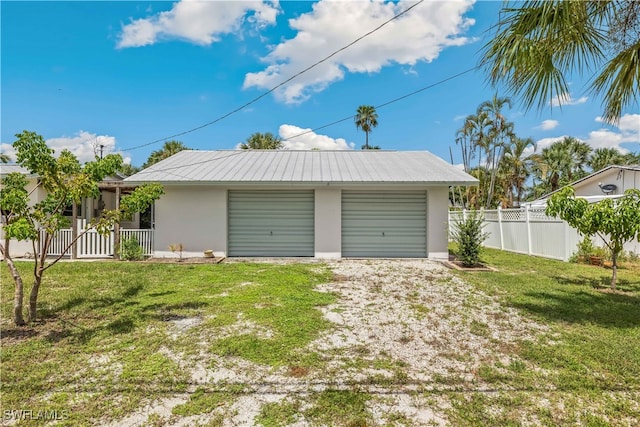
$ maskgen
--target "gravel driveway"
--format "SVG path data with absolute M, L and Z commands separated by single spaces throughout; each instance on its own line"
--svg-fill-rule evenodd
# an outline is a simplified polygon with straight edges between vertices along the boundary
M 121 426 L 141 425 L 151 419 L 162 420 L 164 425 L 185 426 L 207 424 L 216 419 L 229 426 L 253 425 L 264 404 L 289 404 L 302 410 L 309 406 L 307 399 L 312 393 L 327 390 L 354 390 L 370 394 L 365 404 L 371 425 L 448 425 L 447 412 L 450 407 L 449 392 L 486 390 L 486 386 L 476 373 L 482 364 L 508 366 L 512 361 L 513 347 L 518 341 L 533 339 L 546 328 L 520 316 L 514 310 L 501 306 L 495 299 L 474 289 L 453 275 L 442 265 L 426 260 L 343 260 L 327 263 L 336 276 L 334 282 L 319 286 L 319 291 L 335 293 L 339 298 L 335 304 L 322 308 L 324 315 L 334 326 L 302 351 L 322 354 L 325 370 L 292 373 L 289 368 L 274 369 L 236 358 L 219 358 L 204 351 L 208 344 L 203 336 L 200 356 L 196 358 L 165 352 L 169 356 L 190 371 L 194 382 L 201 384 L 219 384 L 229 387 L 239 383 L 251 391 L 240 394 L 232 404 L 222 406 L 207 414 L 179 418 L 171 415 L 172 408 L 188 400 L 189 393 L 180 394 L 161 400 L 114 424 Z M 229 335 L 239 329 L 264 336 L 270 333 L 240 318 L 238 324 L 228 330 Z M 292 425 L 305 426 L 309 421 L 298 415 Z

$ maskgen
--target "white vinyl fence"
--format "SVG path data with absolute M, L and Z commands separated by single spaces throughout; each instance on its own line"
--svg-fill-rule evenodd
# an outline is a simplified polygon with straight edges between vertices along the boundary
M 480 211 L 486 221 L 484 230 L 490 234 L 483 246 L 509 251 L 568 261 L 571 256 L 577 249 L 577 244 L 582 238 L 577 231 L 562 220 L 547 216 L 544 208 L 531 208 L 527 206 L 520 209 L 508 209 L 486 210 Z M 469 211 L 449 211 L 449 227 L 455 227 L 455 223 L 466 216 Z M 636 241 L 625 244 L 625 250 L 640 254 L 640 245 Z M 595 245 L 604 246 L 603 242 L 595 236 L 593 240 Z
M 108 234 L 104 236 L 100 235 L 95 229 L 90 229 L 77 240 L 76 244 L 78 258 L 108 258 L 113 257 L 114 251 L 115 234 L 113 230 Z M 127 239 L 135 237 L 142 248 L 145 256 L 151 256 L 153 253 L 153 230 L 145 229 L 120 229 L 120 240 L 121 244 Z M 62 229 L 57 232 L 52 241 L 48 251 L 47 255 L 52 256 L 60 256 L 65 248 L 69 247 L 72 241 L 72 229 Z M 85 220 L 78 220 L 78 235 L 84 232 L 86 228 L 86 224 Z M 70 248 L 65 255 L 71 255 L 72 250 Z M 43 242 L 44 231 L 42 233 L 40 241 Z

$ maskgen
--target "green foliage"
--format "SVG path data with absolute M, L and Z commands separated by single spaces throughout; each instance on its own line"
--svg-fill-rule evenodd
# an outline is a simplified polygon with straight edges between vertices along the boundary
M 138 261 L 144 259 L 144 250 L 140 245 L 138 239 L 134 236 L 124 240 L 121 245 L 121 251 L 120 255 L 121 259 L 129 261 Z
M 354 117 L 354 121 L 357 129 L 360 129 L 364 131 L 366 135 L 366 141 L 362 148 L 366 150 L 369 149 L 379 149 L 379 146 L 369 147 L 368 135 L 373 129 L 378 126 L 378 115 L 374 106 L 368 105 L 362 105 L 357 108 L 356 114 Z
M 590 236 L 585 236 L 577 245 L 577 251 L 573 253 L 570 259 L 570 262 L 585 262 L 593 253 L 595 249 Z
M 282 140 L 278 137 L 269 132 L 265 133 L 260 133 L 258 132 L 253 134 L 248 138 L 246 142 L 240 144 L 240 148 L 245 150 L 250 149 L 269 150 L 282 149 Z
M 464 266 L 473 266 L 480 263 L 480 256 L 482 249 L 482 244 L 489 234 L 483 231 L 484 225 L 484 217 L 476 211 L 471 211 L 467 213 L 466 218 L 455 222 L 451 228 L 451 233 L 454 240 L 458 246 L 458 257 L 462 262 Z
M 33 132 L 25 131 L 16 135 L 17 139 L 13 144 L 16 151 L 17 163 L 38 177 L 38 185 L 46 190 L 47 196 L 37 203 L 30 205 L 28 193 L 25 188 L 27 180 L 19 174 L 11 174 L 3 180 L 3 190 L 0 197 L 0 203 L 6 218 L 5 236 L 11 239 L 32 241 L 34 249 L 34 285 L 31 290 L 29 310 L 29 320 L 35 320 L 38 294 L 44 272 L 58 261 L 71 249 L 72 242 L 62 249 L 61 256 L 48 263 L 46 256 L 53 237 L 60 230 L 69 226 L 69 221 L 64 215 L 65 208 L 74 203 L 80 203 L 83 199 L 100 195 L 99 182 L 109 175 L 115 174 L 122 166 L 122 156 L 111 154 L 82 165 L 70 151 L 64 149 L 56 158 L 53 150 L 48 147 L 43 137 Z M 129 195 L 123 198 L 120 209 L 103 211 L 101 216 L 92 220 L 92 226 L 101 234 L 109 233 L 116 223 L 136 212 L 144 211 L 164 192 L 159 184 L 148 184 L 137 188 Z M 21 311 L 20 304 L 16 303 L 16 310 Z M 41 229 L 45 233 L 40 235 Z
M 146 162 L 142 165 L 142 169 L 148 168 L 148 167 L 165 159 L 181 151 L 191 149 L 184 145 L 181 141 L 172 140 L 164 143 L 162 148 L 158 150 L 152 152 Z
M 500 21 L 495 25 L 496 33 L 485 46 L 481 63 L 486 70 L 492 84 L 502 84 L 513 94 L 522 98 L 526 109 L 536 105 L 541 109 L 546 108 L 553 99 L 567 100 L 570 92 L 570 75 L 577 72 L 591 77 L 590 89 L 603 98 L 604 109 L 603 118 L 609 122 L 616 122 L 626 107 L 633 105 L 638 96 L 640 60 L 638 53 L 640 45 L 637 35 L 640 28 L 638 17 L 640 6 L 639 2 L 597 1 L 563 1 L 532 0 L 525 2 L 507 2 L 500 13 Z
M 547 205 L 546 214 L 563 219 L 571 226 L 577 229 L 582 235 L 589 236 L 597 235 L 603 240 L 610 251 L 613 263 L 613 275 L 611 285 L 615 289 L 617 262 L 617 258 L 623 249 L 624 243 L 640 237 L 640 189 L 628 189 L 620 200 L 606 199 L 590 204 L 584 199 L 575 197 L 573 187 L 566 187 L 551 196 Z
M 29 237 L 31 229 L 28 222 L 22 221 L 21 224 L 15 224 L 15 220 L 25 213 L 28 207 L 28 200 L 29 196 L 26 187 L 28 183 L 26 177 L 19 173 L 11 173 L 2 179 L 2 190 L 0 193 L 0 206 L 5 224 L 4 228 L 6 235 L 11 236 L 11 235 L 20 236 L 24 240 Z
M 135 213 L 144 211 L 156 200 L 164 193 L 163 187 L 157 183 L 150 183 L 139 187 L 132 193 L 122 197 L 120 204 L 120 208 L 123 216 L 129 217 Z

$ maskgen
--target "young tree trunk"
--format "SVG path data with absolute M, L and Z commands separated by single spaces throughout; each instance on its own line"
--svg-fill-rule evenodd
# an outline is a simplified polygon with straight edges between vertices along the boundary
M 29 302 L 29 315 L 28 319 L 29 323 L 36 321 L 37 315 L 37 306 L 38 294 L 40 286 L 42 279 L 42 275 L 43 271 L 38 267 L 34 275 L 34 283 L 30 293 Z
M 16 326 L 24 326 L 26 323 L 23 317 L 23 308 L 24 288 L 22 279 L 9 254 L 8 244 L 7 246 L 0 245 L 0 250 L 15 283 L 15 292 L 13 314 L 13 321 Z
M 616 251 L 612 251 L 612 274 L 611 285 L 611 289 L 615 291 L 616 290 L 617 274 L 617 258 L 618 252 Z
M 38 257 L 35 259 L 33 274 L 34 272 L 34 283 L 30 292 L 29 301 L 29 315 L 28 322 L 31 323 L 37 320 L 37 303 L 39 290 L 44 272 L 46 270 L 45 266 L 47 253 L 53 236 L 48 234 L 45 238 L 45 242 Z

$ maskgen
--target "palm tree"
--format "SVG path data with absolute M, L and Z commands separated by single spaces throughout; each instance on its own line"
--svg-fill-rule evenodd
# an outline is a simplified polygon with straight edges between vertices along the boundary
M 592 149 L 587 144 L 572 137 L 565 137 L 563 140 L 556 142 L 550 146 L 543 149 L 541 154 L 537 159 L 536 166 L 538 176 L 549 191 L 555 191 L 562 185 L 566 185 L 576 180 L 586 176 L 585 167 Z
M 368 141 L 368 136 L 372 129 L 378 126 L 378 115 L 374 107 L 369 105 L 362 105 L 358 107 L 355 117 L 354 115 L 356 128 L 364 131 L 366 135 L 366 142 L 362 149 L 370 149 Z
M 461 131 L 468 139 L 468 151 L 466 154 L 468 163 L 466 171 L 473 175 L 470 171 L 477 170 L 484 170 L 481 165 L 482 153 L 486 150 L 487 144 L 487 129 L 490 123 L 488 115 L 485 111 L 479 111 L 475 114 L 467 116 Z M 471 205 L 476 206 L 474 203 L 480 200 L 486 200 L 486 195 L 487 191 L 486 187 L 486 173 L 483 172 L 476 177 L 479 181 L 477 189 L 477 194 L 472 203 L 471 199 L 467 199 Z M 472 169 L 470 164 L 472 159 L 477 159 L 477 165 Z
M 512 140 L 515 136 L 513 130 L 514 124 L 508 121 L 501 111 L 505 105 L 511 108 L 511 102 L 509 98 L 503 97 L 498 97 L 496 93 L 490 101 L 486 101 L 481 104 L 478 109 L 479 112 L 485 112 L 489 122 L 488 130 L 485 147 L 484 146 L 487 160 L 487 165 L 490 175 L 490 179 L 486 202 L 486 208 L 491 207 L 497 174 L 499 165 L 503 155 L 506 144 Z
M 134 166 L 130 164 L 123 164 L 119 171 L 119 172 L 128 177 L 133 175 L 141 170 L 141 168 Z
M 640 152 L 636 153 L 628 153 L 624 155 L 623 156 L 625 165 L 640 165 Z
M 566 145 L 571 156 L 571 163 L 568 172 L 568 181 L 570 182 L 584 177 L 587 175 L 586 168 L 589 159 L 593 149 L 586 143 L 572 137 L 565 137 L 560 143 Z
M 461 151 L 463 163 L 464 171 L 467 172 L 471 169 L 471 161 L 475 156 L 475 147 L 473 146 L 472 133 L 472 129 L 470 116 L 468 116 L 463 125 L 456 133 L 456 144 L 461 146 Z
M 569 75 L 579 73 L 592 76 L 590 87 L 592 92 L 603 97 L 604 111 L 603 116 L 606 121 L 616 123 L 625 108 L 636 103 L 640 94 L 640 41 L 638 34 L 640 27 L 640 2 L 628 1 L 569 1 L 531 0 L 523 3 L 513 2 L 505 5 L 501 12 L 501 19 L 496 25 L 497 32 L 484 47 L 481 63 L 488 73 L 488 78 L 492 84 L 503 83 L 513 95 L 521 97 L 527 109 L 536 104 L 541 109 L 549 104 L 553 98 L 566 98 L 569 93 Z
M 240 148 L 245 150 L 250 149 L 263 149 L 261 150 L 270 149 L 278 149 L 282 148 L 282 140 L 278 137 L 274 136 L 273 134 L 268 132 L 263 134 L 258 132 L 253 134 L 248 138 L 246 142 L 240 144 Z
M 146 162 L 143 164 L 142 169 L 144 169 L 179 152 L 183 150 L 190 150 L 181 141 L 172 140 L 164 143 L 163 147 L 159 150 L 153 151 L 150 155 Z
M 588 161 L 588 166 L 591 168 L 592 172 L 596 172 L 608 166 L 613 165 L 621 165 L 625 164 L 625 158 L 617 149 L 613 148 L 598 148 L 593 152 Z
M 535 142 L 530 138 L 523 139 L 517 137 L 512 144 L 506 147 L 500 169 L 505 178 L 505 182 L 507 189 L 509 204 L 511 206 L 519 206 L 524 192 L 525 183 L 530 176 L 533 165 L 533 155 L 523 156 L 529 147 L 535 147 Z

